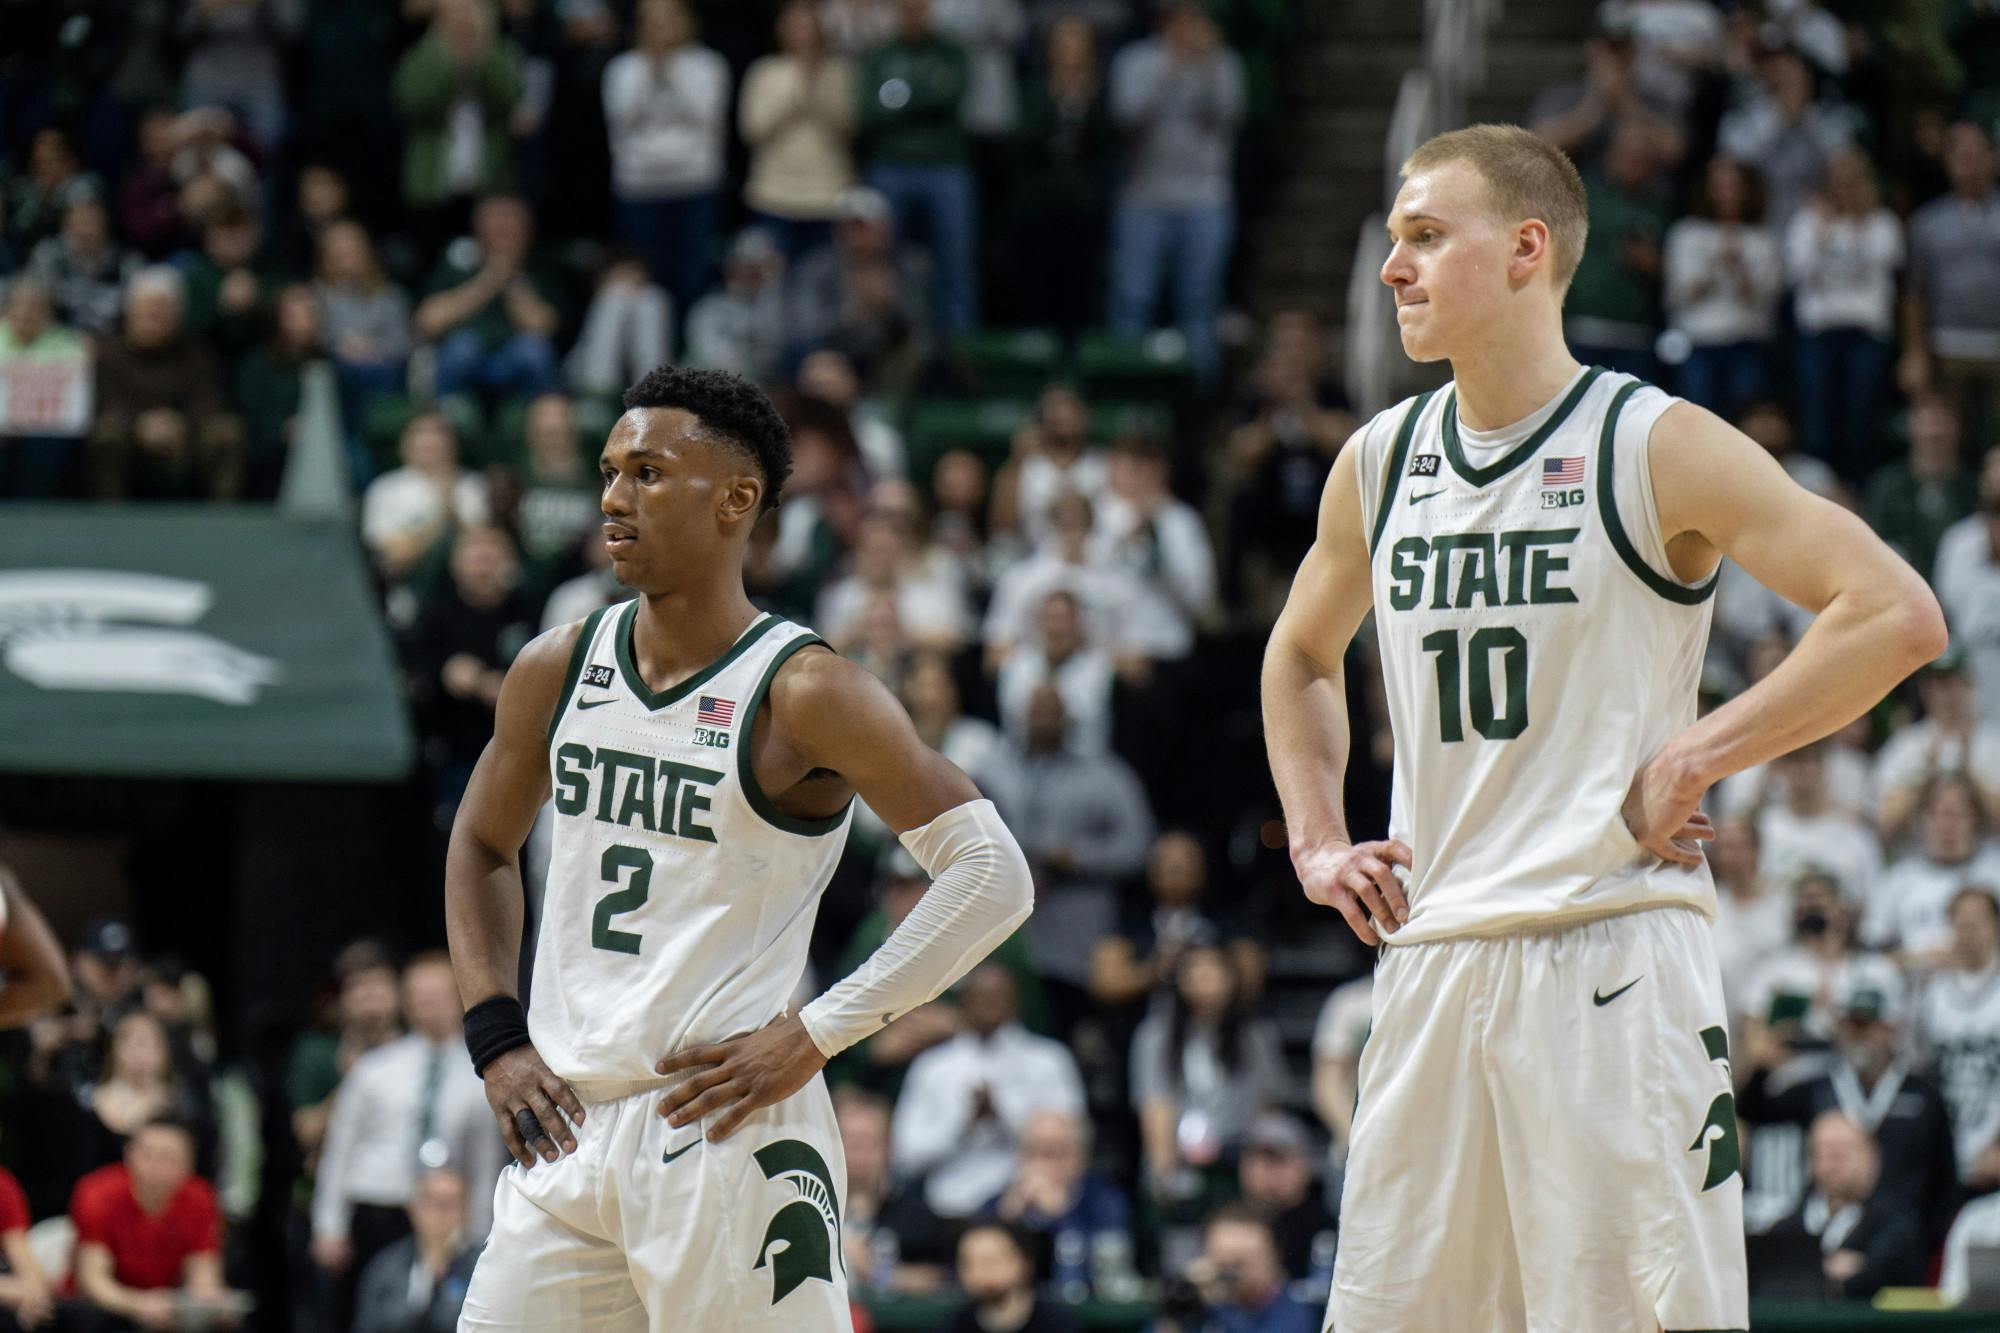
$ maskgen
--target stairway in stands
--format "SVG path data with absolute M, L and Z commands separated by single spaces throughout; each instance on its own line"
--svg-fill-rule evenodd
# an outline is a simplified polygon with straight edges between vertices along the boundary
M 1385 202 L 1383 145 L 1401 75 L 1422 63 L 1423 0 L 1320 0 L 1301 7 L 1294 48 L 1280 75 L 1285 109 L 1274 160 L 1282 175 L 1251 233 L 1250 295 L 1256 312 L 1305 303 L 1337 325 L 1343 316 L 1346 284 L 1359 226 Z M 1581 69 L 1583 36 L 1590 30 L 1595 0 L 1513 0 L 1488 40 L 1487 86 L 1472 96 L 1469 111 L 1475 120 L 1522 120 L 1538 90 Z

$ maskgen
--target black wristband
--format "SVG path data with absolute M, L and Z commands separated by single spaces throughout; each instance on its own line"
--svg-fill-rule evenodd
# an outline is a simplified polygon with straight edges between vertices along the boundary
M 465 1013 L 463 1025 L 464 1037 L 475 1072 L 483 1075 L 484 1067 L 497 1057 L 530 1041 L 525 1012 L 517 998 L 501 995 L 485 1000 Z

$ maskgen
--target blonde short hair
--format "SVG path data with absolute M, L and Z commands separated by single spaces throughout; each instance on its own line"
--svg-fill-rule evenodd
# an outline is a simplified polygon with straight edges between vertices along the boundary
M 1553 243 L 1553 275 L 1558 292 L 1566 290 L 1582 258 L 1588 230 L 1586 191 L 1578 171 L 1567 155 L 1548 141 L 1519 126 L 1508 124 L 1480 124 L 1434 136 L 1416 149 L 1401 168 L 1404 177 L 1455 162 L 1467 162 L 1487 184 L 1493 204 L 1504 222 L 1510 225 L 1532 218 L 1545 222 Z

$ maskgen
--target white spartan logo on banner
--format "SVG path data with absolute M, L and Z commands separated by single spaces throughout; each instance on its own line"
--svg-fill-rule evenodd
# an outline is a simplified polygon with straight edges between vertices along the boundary
M 192 695 L 226 705 L 247 706 L 282 674 L 278 663 L 190 627 L 212 608 L 214 593 L 206 582 L 124 571 L 68 569 L 44 569 L 0 573 L 0 661 L 15 675 L 43 689 Z

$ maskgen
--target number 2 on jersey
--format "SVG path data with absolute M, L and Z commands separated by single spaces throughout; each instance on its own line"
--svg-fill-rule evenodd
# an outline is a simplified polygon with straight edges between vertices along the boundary
M 593 916 L 591 940 L 593 947 L 633 955 L 641 953 L 642 936 L 635 932 L 614 929 L 610 924 L 614 917 L 637 909 L 647 903 L 653 864 L 651 856 L 643 849 L 626 845 L 611 845 L 603 853 L 600 865 L 602 879 L 615 885 L 621 882 L 621 871 L 631 870 L 631 878 L 625 886 L 608 893 L 597 903 Z
M 1521 735 L 1527 724 L 1527 642 L 1517 629 L 1506 626 L 1488 626 L 1470 633 L 1466 643 L 1467 671 L 1462 674 L 1459 631 L 1450 629 L 1433 632 L 1419 642 L 1424 652 L 1436 654 L 1440 735 L 1446 743 L 1465 740 L 1463 721 L 1464 703 L 1470 704 L 1472 726 L 1487 740 L 1507 740 Z M 1500 652 L 1500 667 L 1504 680 L 1504 704 L 1496 709 L 1490 654 Z M 1461 680 L 1469 675 L 1468 687 L 1461 699 Z

